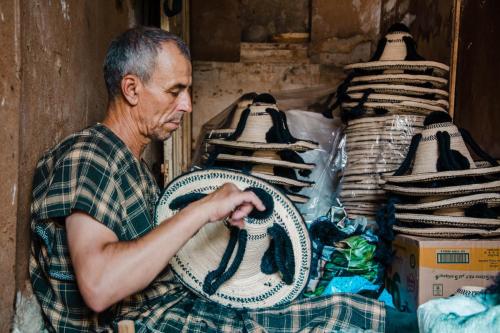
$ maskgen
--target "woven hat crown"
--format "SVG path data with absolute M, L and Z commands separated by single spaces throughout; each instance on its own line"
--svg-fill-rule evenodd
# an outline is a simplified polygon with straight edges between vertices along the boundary
M 395 176 L 400 176 L 406 173 L 411 168 L 411 175 L 425 174 L 449 171 L 453 171 L 478 168 L 471 156 L 465 141 L 482 158 L 486 160 L 491 166 L 496 166 L 499 164 L 478 146 L 467 131 L 463 129 L 459 129 L 453 124 L 450 116 L 444 112 L 433 112 L 424 120 L 424 129 L 421 134 L 417 134 L 413 137 L 406 157 L 399 169 L 396 171 Z

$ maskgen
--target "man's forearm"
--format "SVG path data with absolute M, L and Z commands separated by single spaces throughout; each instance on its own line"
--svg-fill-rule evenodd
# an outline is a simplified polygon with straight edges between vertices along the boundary
M 185 243 L 207 222 L 202 210 L 197 208 L 197 203 L 194 203 L 160 225 L 155 229 L 142 237 L 131 241 L 120 241 L 116 239 L 107 241 L 98 246 L 91 244 L 80 246 L 75 256 L 72 256 L 80 290 L 87 304 L 94 310 L 99 312 L 128 296 L 147 287 L 151 282 Z M 80 242 L 93 238 L 90 234 L 84 235 L 88 230 L 83 230 L 78 234 L 78 239 L 69 239 L 70 243 Z M 88 215 L 81 214 L 67 218 L 68 225 L 71 229 L 72 219 L 92 218 Z M 84 221 L 75 221 L 74 224 L 83 225 Z

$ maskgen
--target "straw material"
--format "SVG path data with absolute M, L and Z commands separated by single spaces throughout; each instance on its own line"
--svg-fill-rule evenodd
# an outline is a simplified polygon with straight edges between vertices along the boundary
M 434 210 L 446 208 L 463 208 L 470 207 L 476 204 L 483 203 L 487 204 L 488 207 L 495 207 L 500 205 L 500 193 L 479 193 L 475 194 L 457 197 L 449 197 L 433 201 L 424 202 L 413 204 L 396 204 L 395 207 L 397 211 L 422 210 Z
M 370 83 L 379 83 L 402 84 L 425 84 L 430 83 L 433 87 L 440 88 L 445 87 L 448 83 L 447 79 L 434 76 L 425 75 L 405 74 L 379 74 L 377 75 L 369 75 L 357 76 L 352 79 L 351 83 L 354 84 L 363 83 L 361 84 Z
M 407 49 L 403 37 L 412 38 L 411 34 L 401 31 L 395 31 L 385 35 L 387 42 L 379 59 L 375 61 L 351 64 L 344 67 L 344 70 L 352 70 L 356 69 L 363 70 L 382 70 L 386 69 L 397 70 L 406 70 L 425 71 L 431 68 L 436 76 L 445 76 L 449 71 L 449 66 L 435 61 L 417 60 L 404 60 L 407 56 Z
M 268 143 L 266 139 L 266 134 L 273 126 L 273 121 L 271 115 L 265 110 L 270 108 L 280 112 L 275 104 L 255 103 L 250 106 L 250 112 L 244 128 L 240 135 L 236 140 L 218 139 L 209 139 L 208 142 L 210 144 L 228 147 L 245 149 L 276 150 L 282 150 L 287 149 L 299 151 L 304 151 L 319 148 L 318 144 L 313 142 L 298 140 L 294 143 Z
M 428 104 L 434 106 L 439 106 L 447 109 L 449 108 L 449 104 L 447 100 L 441 99 L 433 100 L 435 99 L 427 99 L 421 98 L 387 94 L 377 93 L 372 93 L 368 95 L 367 100 L 369 102 L 392 103 L 408 102 L 412 102 L 424 104 Z M 355 100 L 359 100 L 365 95 L 361 92 L 357 93 L 349 93 L 348 96 Z
M 500 173 L 500 166 L 494 167 L 473 168 L 462 170 L 448 171 L 431 173 L 419 174 L 404 176 L 398 176 L 388 175 L 384 176 L 384 180 L 388 183 L 398 184 L 412 182 L 410 183 L 423 182 L 427 182 L 439 180 L 450 179 L 460 177 L 470 177 L 487 175 L 491 175 Z
M 226 182 L 231 182 L 241 189 L 255 187 L 263 189 L 273 197 L 274 209 L 272 215 L 264 220 L 246 219 L 245 228 L 248 234 L 244 257 L 234 276 L 220 286 L 215 294 L 210 296 L 203 292 L 202 286 L 207 273 L 217 268 L 228 243 L 229 237 L 229 230 L 222 222 L 208 223 L 195 234 L 170 261 L 173 271 L 187 287 L 202 296 L 226 306 L 251 309 L 269 307 L 290 302 L 298 296 L 307 284 L 311 254 L 311 246 L 306 226 L 299 212 L 284 194 L 263 180 L 237 172 L 213 169 L 208 169 L 189 173 L 174 180 L 168 185 L 157 206 L 155 217 L 156 224 L 175 214 L 169 207 L 172 200 L 186 194 L 195 192 L 210 193 Z M 260 263 L 271 242 L 266 230 L 276 222 L 285 229 L 292 243 L 295 261 L 295 269 L 293 283 L 289 285 L 284 284 L 279 273 L 268 275 L 261 272 Z
M 244 99 L 238 103 L 235 107 L 234 112 L 232 115 L 231 121 L 228 128 L 212 130 L 209 134 L 209 138 L 213 138 L 215 136 L 228 136 L 233 133 L 237 126 L 241 116 L 242 112 L 252 104 L 252 99 Z
M 254 176 L 265 180 L 273 184 L 283 185 L 283 186 L 306 187 L 310 187 L 315 184 L 312 182 L 302 181 L 274 175 L 270 173 L 266 173 L 254 171 L 249 172 Z
M 457 216 L 439 215 L 431 214 L 397 213 L 396 212 L 395 216 L 398 221 L 408 223 L 416 223 L 429 224 L 441 226 L 447 226 L 459 228 L 500 228 L 500 219 L 477 218 L 473 217 Z
M 354 119 L 349 121 L 349 127 L 355 127 L 356 125 L 367 124 L 372 124 L 376 123 L 379 124 L 383 124 L 384 126 L 391 125 L 396 122 L 403 120 L 407 123 L 408 122 L 422 125 L 425 118 L 424 116 L 416 115 L 380 115 L 376 116 Z
M 372 89 L 375 93 L 382 94 L 394 95 L 411 96 L 415 96 L 432 95 L 447 99 L 449 95 L 447 91 L 441 89 L 429 88 L 399 84 L 364 84 L 362 85 L 351 86 L 347 89 L 347 93 L 362 92 L 368 89 Z
M 310 198 L 306 196 L 301 195 L 292 193 L 286 193 L 286 196 L 293 202 L 297 204 L 304 204 L 308 202 Z
M 372 174 L 376 173 L 378 174 L 389 173 L 393 173 L 397 170 L 397 166 L 379 166 L 378 168 L 374 167 L 366 166 L 368 167 L 356 168 L 352 168 L 344 170 L 343 173 L 344 176 L 357 175 L 368 174 Z
M 256 149 L 265 150 L 282 150 L 287 149 L 299 151 L 304 151 L 319 148 L 318 144 L 312 142 L 300 140 L 294 143 L 268 143 L 266 139 L 266 134 L 273 126 L 273 121 L 271 116 L 266 111 L 266 109 L 270 108 L 278 110 L 275 104 L 267 104 L 255 103 L 250 106 L 250 112 L 244 128 L 241 134 L 236 140 L 218 139 L 209 139 L 208 142 L 210 144 L 236 148 L 258 150 Z
M 467 228 L 460 229 L 458 228 L 412 228 L 397 226 L 393 226 L 393 228 L 396 232 L 417 236 L 431 237 L 438 238 L 461 238 L 474 236 L 487 237 L 493 237 L 500 236 L 500 229 L 492 230 L 473 229 Z
M 256 164 L 265 164 L 275 166 L 280 166 L 298 169 L 303 170 L 313 170 L 316 164 L 302 163 L 298 163 L 286 161 L 281 159 L 279 155 L 274 151 L 255 151 L 252 156 L 238 155 L 224 154 L 220 154 L 217 156 L 217 160 L 226 161 L 233 161 L 246 162 Z
M 383 195 L 386 193 L 382 190 L 351 190 L 347 191 L 343 190 L 340 195 L 341 197 L 350 196 L 372 195 Z
M 486 183 L 479 183 L 467 185 L 460 185 L 440 187 L 434 188 L 414 187 L 400 186 L 386 183 L 382 185 L 382 188 L 388 192 L 406 195 L 411 196 L 424 196 L 447 195 L 462 195 L 472 193 L 500 191 L 500 181 L 493 181 Z
M 348 142 L 348 144 L 351 143 L 369 141 L 369 142 L 386 141 L 391 141 L 405 143 L 411 143 L 411 136 L 403 136 L 387 134 L 378 134 L 378 135 L 358 133 L 359 134 L 348 134 L 346 135 Z
M 448 74 L 449 70 L 449 66 L 444 64 L 433 61 L 374 61 L 370 62 L 346 65 L 343 70 L 354 70 L 358 69 L 370 71 L 385 70 L 389 69 L 394 70 L 398 70 L 398 74 L 405 70 L 421 71 L 423 73 L 429 69 L 433 69 L 433 75 L 434 73 L 438 76 L 444 77 Z
M 431 125 L 426 127 L 422 132 L 422 137 L 416 151 L 414 164 L 410 175 L 396 176 L 389 176 L 384 179 L 388 182 L 393 183 L 421 182 L 458 177 L 475 176 L 500 173 L 500 166 L 477 168 L 469 152 L 457 127 L 452 122 L 445 122 Z M 457 151 L 465 157 L 470 162 L 470 169 L 438 172 L 436 168 L 438 156 L 438 147 L 436 135 L 437 131 L 446 132 L 450 135 L 450 148 Z
M 355 135 L 359 134 L 366 135 L 393 135 L 408 136 L 409 134 L 415 132 L 410 128 L 402 128 L 379 126 L 381 127 L 367 127 L 355 128 L 357 127 L 352 128 L 349 126 L 345 129 L 344 133 L 350 135 L 348 134 Z
M 410 101 L 405 100 L 398 103 L 390 102 L 367 102 L 363 104 L 363 108 L 367 110 L 384 109 L 392 113 L 409 112 L 425 115 L 427 115 L 434 111 L 447 112 L 447 110 L 441 106 L 428 104 L 429 103 L 421 103 Z M 358 106 L 358 102 L 346 102 L 341 105 L 344 110 L 349 110 Z

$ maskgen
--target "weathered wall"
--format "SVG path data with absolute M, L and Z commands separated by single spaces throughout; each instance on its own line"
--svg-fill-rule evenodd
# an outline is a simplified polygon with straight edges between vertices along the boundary
M 193 143 L 197 139 L 201 126 L 245 92 L 253 91 L 262 92 L 321 86 L 326 85 L 334 88 L 345 76 L 342 68 L 345 64 L 368 60 L 375 48 L 380 36 L 384 34 L 392 23 L 403 21 L 408 24 L 417 42 L 420 53 L 430 59 L 449 63 L 451 40 L 451 17 L 453 0 L 434 1 L 429 0 L 319 0 L 282 2 L 277 0 L 268 2 L 240 0 L 242 38 L 244 42 L 247 27 L 254 26 L 272 27 L 281 24 L 291 31 L 310 31 L 310 43 L 300 44 L 240 43 L 240 63 L 208 62 L 194 62 L 193 85 Z M 205 26 L 196 26 L 196 22 L 191 23 L 198 28 L 192 30 L 193 40 L 200 30 L 204 32 Z M 310 13 L 310 28 L 306 25 Z M 224 13 L 236 17 L 239 13 Z M 212 20 L 211 25 L 219 24 L 216 20 Z M 310 11 L 304 8 L 310 5 Z M 205 48 L 212 48 L 209 43 Z M 206 29 L 217 29 L 211 26 Z
M 84 1 L 74 0 L 60 1 L 24 0 L 21 10 L 22 52 L 22 116 L 20 157 L 21 161 L 19 190 L 17 276 L 18 287 L 21 286 L 26 277 L 29 242 L 29 208 L 33 171 L 37 161 L 43 151 L 49 148 L 71 133 L 96 122 L 103 118 L 107 102 L 107 98 L 102 73 L 102 64 L 108 44 L 118 33 L 123 31 L 130 25 L 131 17 L 129 5 L 127 1 Z
M 310 0 L 240 0 L 241 6 L 241 12 L 242 42 L 268 42 L 272 41 L 272 35 L 291 32 L 309 32 L 309 14 Z
M 33 172 L 36 162 L 42 153 L 69 134 L 102 119 L 104 115 L 107 101 L 102 72 L 102 62 L 110 40 L 135 22 L 134 13 L 130 1 L 70 0 L 49 1 L 39 0 L 4 0 L 0 6 L 0 44 L 2 55 L 0 65 L 2 69 L 0 108 L 2 120 L 1 160 L 0 164 L 2 219 L 0 226 L 0 240 L 2 247 L 0 254 L 0 280 L 2 284 L 0 291 L 0 332 L 6 332 L 10 324 L 14 301 L 14 290 L 23 289 L 28 278 L 29 239 L 29 210 Z
M 454 0 L 442 0 L 438 1 L 430 0 L 382 0 L 381 32 L 385 31 L 394 23 L 399 22 L 403 22 L 410 26 L 410 30 L 417 43 L 419 53 L 426 58 L 449 64 L 450 62 L 452 32 L 453 10 Z
M 335 65 L 333 66 L 341 67 L 349 63 L 368 60 L 372 49 L 378 39 L 380 28 L 381 0 L 375 0 L 347 1 L 340 0 L 312 0 L 312 16 L 310 54 L 313 61 L 317 63 Z
M 0 227 L 0 242 L 2 249 L 0 253 L 0 279 L 1 283 L 0 292 L 0 332 L 8 332 L 13 309 L 15 290 L 15 251 L 18 186 L 19 150 L 18 144 L 19 140 L 19 125 L 20 115 L 19 111 L 20 95 L 20 43 L 19 20 L 19 0 L 4 0 L 0 5 L 0 99 L 1 138 L 0 143 L 0 210 L 1 214 Z
M 190 0 L 190 30 L 192 31 L 190 43 L 192 58 L 193 60 L 212 61 L 222 61 L 239 62 L 240 39 L 241 25 L 240 5 L 238 1 L 230 0 L 207 1 L 205 0 Z

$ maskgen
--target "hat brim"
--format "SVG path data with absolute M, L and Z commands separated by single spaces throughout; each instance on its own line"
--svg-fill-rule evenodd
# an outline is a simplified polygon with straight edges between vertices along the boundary
M 460 170 L 425 173 L 420 174 L 397 176 L 390 175 L 384 176 L 384 180 L 389 183 L 403 183 L 428 182 L 437 180 L 441 180 L 459 177 L 470 177 L 488 175 L 500 173 L 500 166 L 491 167 L 475 168 Z
M 374 93 L 370 93 L 367 97 L 367 102 L 392 103 L 397 104 L 403 102 L 412 102 L 422 104 L 426 104 L 434 106 L 439 106 L 445 108 L 449 108 L 449 101 L 442 99 L 429 99 L 413 97 L 398 95 L 390 94 Z M 357 101 L 363 98 L 364 92 L 352 92 L 347 95 L 356 101 Z
M 390 134 L 373 134 L 358 133 L 354 134 L 346 134 L 346 138 L 347 142 L 346 144 L 360 142 L 370 142 L 372 143 L 382 141 L 389 141 L 399 143 L 401 144 L 410 143 L 412 138 L 411 136 L 394 135 Z
M 207 274 L 217 268 L 229 240 L 229 229 L 221 222 L 209 223 L 202 227 L 177 253 L 170 262 L 173 271 L 187 287 L 199 295 L 223 305 L 235 308 L 246 308 L 250 309 L 265 308 L 287 303 L 299 296 L 307 283 L 311 256 L 311 247 L 307 229 L 302 217 L 299 212 L 285 194 L 263 180 L 238 172 L 220 169 L 206 169 L 187 174 L 174 179 L 166 188 L 158 203 L 155 214 L 156 225 L 177 213 L 168 207 L 174 198 L 193 192 L 210 193 L 229 181 L 242 190 L 252 186 L 263 189 L 273 197 L 274 207 L 272 215 L 264 220 L 245 219 L 245 225 L 248 235 L 245 254 L 236 274 L 220 286 L 215 294 L 209 295 L 203 291 L 203 282 Z M 295 262 L 294 278 L 291 285 L 286 285 L 278 273 L 267 275 L 260 271 L 260 257 L 269 246 L 270 240 L 266 230 L 274 223 L 278 223 L 284 228 L 292 243 Z
M 283 150 L 306 151 L 315 149 L 319 148 L 319 145 L 311 142 L 303 141 L 298 141 L 294 143 L 289 143 L 285 144 L 281 143 L 272 143 L 252 142 L 238 141 L 219 139 L 210 139 L 207 143 L 214 145 L 218 145 L 227 147 L 254 150 L 277 150 L 275 151 Z
M 481 203 L 485 203 L 489 207 L 495 207 L 500 205 L 500 193 L 479 193 L 475 194 L 437 200 L 429 202 L 418 203 L 414 204 L 395 204 L 396 211 L 428 210 L 436 210 L 446 208 L 466 208 Z
M 371 174 L 380 174 L 389 173 L 393 173 L 399 168 L 396 166 L 390 166 L 386 167 L 386 166 L 376 168 L 367 166 L 368 167 L 360 168 L 349 168 L 342 172 L 343 177 L 344 176 L 358 175 Z
M 246 162 L 256 164 L 262 164 L 292 168 L 303 170 L 312 170 L 315 168 L 315 164 L 303 163 L 299 163 L 291 162 L 283 160 L 279 160 L 270 158 L 249 156 L 240 155 L 222 154 L 217 155 L 217 160 L 226 161 L 231 161 Z
M 500 228 L 500 219 L 476 218 L 472 217 L 460 216 L 453 216 L 429 214 L 401 213 L 396 212 L 395 217 L 398 220 L 405 223 L 418 223 L 452 227 L 459 228 Z
M 434 76 L 425 75 L 409 74 L 377 74 L 375 75 L 367 75 L 357 76 L 353 78 L 351 82 L 352 84 L 365 83 L 377 83 L 400 84 L 425 84 L 430 83 L 433 87 L 440 88 L 445 87 L 448 83 L 447 79 Z
M 287 192 L 286 195 L 291 201 L 297 204 L 303 204 L 307 203 L 310 199 L 309 197 L 293 193 Z
M 445 195 L 463 195 L 471 193 L 485 192 L 498 191 L 500 190 L 500 181 L 491 181 L 493 182 L 471 184 L 467 185 L 459 185 L 439 187 L 428 188 L 422 187 L 408 187 L 395 185 L 386 183 L 382 185 L 382 188 L 388 192 L 410 196 L 422 196 Z
M 367 71 L 386 70 L 407 70 L 420 71 L 424 72 L 428 70 L 428 69 L 432 69 L 435 76 L 439 76 L 444 77 L 449 71 L 449 66 L 438 62 L 432 61 L 427 61 L 389 60 L 384 61 L 373 61 L 361 63 L 357 63 L 346 65 L 343 70 L 363 70 Z
M 427 115 L 435 111 L 446 112 L 448 111 L 441 106 L 415 102 L 403 101 L 398 103 L 382 102 L 367 102 L 363 104 L 363 108 L 368 110 L 381 109 L 385 109 L 391 112 L 411 112 L 419 114 Z M 342 109 L 349 110 L 359 105 L 357 102 L 347 102 L 342 104 Z
M 456 238 L 473 237 L 477 236 L 486 238 L 487 237 L 495 237 L 500 236 L 500 229 L 494 230 L 473 229 L 469 228 L 439 228 L 435 227 L 425 228 L 413 228 L 397 226 L 393 226 L 394 230 L 400 233 L 417 236 L 429 237 L 438 238 Z
M 400 84 L 385 84 L 367 83 L 369 84 L 355 85 L 351 86 L 347 89 L 347 93 L 362 92 L 368 89 L 372 89 L 375 93 L 380 94 L 396 95 L 407 96 L 420 96 L 431 95 L 438 96 L 442 98 L 448 98 L 449 94 L 447 91 L 441 89 L 431 88 L 427 88 L 415 86 Z
M 355 119 L 349 121 L 348 127 L 353 127 L 357 125 L 362 125 L 360 124 L 368 125 L 376 123 L 381 124 L 385 124 L 392 121 L 396 120 L 401 117 L 404 117 L 404 119 L 409 119 L 413 122 L 422 124 L 426 116 L 416 115 L 377 115 L 375 116 L 367 117 Z
M 315 184 L 313 182 L 297 180 L 296 180 L 289 178 L 273 175 L 268 174 L 266 173 L 254 172 L 250 171 L 250 173 L 254 176 L 265 180 L 273 184 L 284 185 L 282 186 L 304 187 L 310 187 Z

